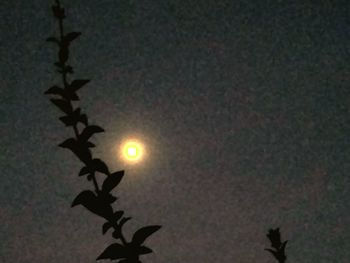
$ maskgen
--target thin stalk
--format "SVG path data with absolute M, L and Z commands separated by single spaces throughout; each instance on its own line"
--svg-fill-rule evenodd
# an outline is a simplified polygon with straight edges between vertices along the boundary
M 65 89 L 67 89 L 68 88 L 67 75 L 66 71 L 64 69 L 66 65 L 65 61 L 62 66 L 62 81 Z M 64 36 L 63 19 L 61 18 L 59 18 L 59 24 L 60 42 L 62 43 Z M 95 174 L 93 173 L 91 174 L 93 183 L 95 188 L 96 193 L 99 194 L 100 192 L 100 190 Z M 79 136 L 79 132 L 76 123 L 73 127 L 76 138 L 77 140 Z M 123 245 L 127 245 L 127 242 L 124 236 L 120 230 L 120 238 L 123 244 Z M 60 3 L 59 0 L 56 0 L 56 3 L 58 7 L 60 7 Z M 72 104 L 70 100 L 69 102 L 72 107 Z

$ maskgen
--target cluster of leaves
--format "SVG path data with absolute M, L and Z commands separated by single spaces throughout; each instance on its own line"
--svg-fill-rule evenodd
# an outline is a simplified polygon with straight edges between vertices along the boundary
M 110 172 L 108 167 L 101 159 L 93 158 L 91 150 L 95 145 L 89 141 L 94 134 L 104 132 L 102 128 L 96 125 L 89 125 L 87 114 L 82 114 L 81 109 L 73 107 L 72 101 L 79 101 L 77 91 L 90 81 L 86 79 L 79 79 L 68 81 L 67 78 L 68 74 L 73 74 L 73 67 L 67 63 L 69 58 L 69 47 L 72 42 L 82 34 L 79 32 L 72 32 L 65 34 L 63 28 L 63 21 L 66 17 L 64 8 L 61 7 L 59 0 L 55 0 L 55 4 L 52 7 L 54 17 L 58 20 L 59 24 L 60 33 L 59 37 L 49 37 L 46 41 L 55 43 L 58 47 L 58 61 L 54 63 L 58 71 L 62 76 L 62 86 L 55 85 L 48 89 L 44 94 L 57 96 L 54 98 L 50 98 L 51 102 L 61 110 L 65 115 L 59 118 L 67 127 L 73 127 L 75 136 L 64 141 L 58 146 L 68 149 L 77 156 L 84 165 L 79 172 L 79 176 L 85 176 L 89 181 L 93 181 L 94 186 L 94 190 L 83 190 L 73 201 L 72 206 L 82 205 L 91 212 L 105 219 L 102 229 L 104 235 L 109 229 L 113 229 L 112 235 L 117 241 L 106 248 L 96 260 L 107 259 L 116 260 L 120 263 L 134 263 L 141 262 L 138 257 L 141 255 L 151 253 L 151 249 L 143 245 L 144 241 L 155 232 L 161 228 L 157 225 L 143 227 L 135 232 L 131 241 L 127 241 L 123 234 L 122 230 L 125 223 L 132 218 L 124 216 L 124 211 L 119 210 L 114 211 L 112 205 L 117 199 L 112 193 L 113 189 L 120 183 L 124 175 L 124 171 Z M 101 187 L 97 184 L 96 175 L 102 175 L 105 177 Z M 80 132 L 78 128 L 79 122 L 83 127 Z
M 282 263 L 286 262 L 287 256 L 286 258 L 285 251 L 286 245 L 288 241 L 288 240 L 281 242 L 281 237 L 280 233 L 279 228 L 275 228 L 277 229 L 270 229 L 267 235 L 268 239 L 270 240 L 272 249 L 270 248 L 269 248 L 264 249 L 268 251 L 279 261 L 277 262 Z

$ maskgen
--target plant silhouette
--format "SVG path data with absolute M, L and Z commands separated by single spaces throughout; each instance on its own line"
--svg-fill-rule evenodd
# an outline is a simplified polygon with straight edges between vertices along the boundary
M 279 263 L 283 263 L 286 262 L 287 256 L 286 258 L 285 251 L 286 245 L 288 241 L 288 240 L 281 242 L 281 235 L 278 227 L 275 229 L 270 229 L 267 235 L 268 239 L 270 240 L 272 249 L 270 248 L 266 248 L 265 250 L 269 251 L 277 260 Z
M 119 263 L 141 263 L 139 256 L 151 253 L 151 249 L 143 245 L 144 241 L 155 232 L 162 227 L 158 225 L 154 225 L 143 227 L 136 231 L 130 241 L 126 239 L 123 233 L 124 224 L 132 218 L 124 216 L 124 211 L 120 210 L 115 211 L 111 205 L 118 199 L 112 193 L 113 189 L 118 186 L 124 175 L 124 171 L 110 172 L 109 168 L 101 159 L 93 158 L 91 150 L 95 145 L 88 140 L 97 133 L 104 132 L 104 129 L 96 125 L 90 125 L 87 115 L 82 113 L 81 108 L 74 108 L 72 101 L 80 101 L 77 92 L 91 80 L 85 79 L 77 79 L 70 81 L 68 79 L 69 74 L 73 74 L 73 67 L 68 64 L 69 56 L 69 48 L 72 42 L 80 36 L 82 32 L 76 32 L 64 33 L 63 21 L 66 17 L 65 10 L 61 5 L 59 0 L 56 0 L 52 8 L 53 14 L 59 25 L 59 37 L 50 37 L 46 40 L 55 44 L 58 48 L 58 61 L 54 63 L 58 72 L 62 77 L 62 84 L 52 86 L 44 94 L 57 96 L 49 100 L 66 115 L 59 118 L 67 127 L 72 127 L 74 131 L 75 137 L 69 138 L 60 144 L 60 147 L 68 149 L 75 154 L 84 165 L 79 172 L 79 176 L 85 176 L 87 180 L 92 181 L 94 186 L 94 190 L 85 190 L 78 194 L 72 203 L 72 207 L 81 205 L 91 212 L 101 217 L 106 221 L 101 228 L 104 235 L 109 229 L 113 230 L 112 235 L 116 242 L 107 247 L 97 258 L 96 260 L 108 259 L 113 260 L 118 260 Z M 96 176 L 105 176 L 101 187 L 99 185 Z M 83 126 L 80 132 L 78 128 L 78 124 Z

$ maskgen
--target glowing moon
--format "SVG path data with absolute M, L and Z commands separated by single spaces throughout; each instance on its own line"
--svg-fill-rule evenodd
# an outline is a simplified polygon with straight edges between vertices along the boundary
M 128 140 L 122 145 L 121 150 L 123 159 L 130 162 L 137 162 L 141 160 L 143 156 L 144 149 L 143 145 L 139 142 L 135 140 Z

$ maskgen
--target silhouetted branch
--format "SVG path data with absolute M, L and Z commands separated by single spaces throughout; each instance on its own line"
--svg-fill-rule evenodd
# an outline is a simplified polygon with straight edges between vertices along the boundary
M 72 207 L 78 205 L 82 205 L 91 212 L 105 219 L 102 229 L 104 235 L 109 229 L 113 229 L 112 237 L 122 242 L 120 243 L 115 243 L 106 248 L 104 252 L 96 260 L 104 259 L 117 260 L 121 263 L 138 263 L 140 255 L 147 254 L 153 252 L 150 248 L 143 246 L 143 242 L 151 235 L 161 228 L 157 225 L 143 227 L 135 232 L 130 242 L 128 242 L 122 232 L 123 225 L 132 218 L 123 216 L 125 211 L 114 211 L 112 204 L 118 199 L 110 193 L 121 181 L 124 175 L 124 170 L 111 173 L 107 165 L 101 160 L 93 157 L 90 148 L 96 147 L 93 143 L 89 141 L 90 137 L 97 133 L 104 132 L 104 129 L 98 126 L 89 124 L 87 115 L 81 113 L 81 109 L 73 107 L 72 101 L 78 101 L 79 97 L 77 91 L 87 84 L 90 80 L 82 79 L 68 80 L 68 74 L 73 74 L 73 67 L 68 64 L 69 56 L 69 47 L 72 42 L 82 34 L 79 32 L 64 33 L 63 21 L 66 17 L 65 10 L 61 5 L 59 0 L 55 0 L 55 4 L 52 7 L 54 17 L 58 20 L 59 28 L 59 37 L 50 37 L 46 40 L 55 44 L 59 47 L 58 54 L 58 61 L 54 63 L 57 70 L 62 76 L 62 86 L 55 85 L 48 89 L 44 94 L 57 96 L 49 100 L 66 115 L 59 118 L 67 127 L 72 127 L 74 131 L 75 137 L 67 139 L 58 146 L 69 149 L 84 165 L 79 172 L 79 176 L 86 176 L 87 180 L 92 181 L 94 186 L 94 190 L 84 190 L 76 197 L 72 203 Z M 96 179 L 97 174 L 105 175 L 105 178 L 100 188 Z M 77 123 L 81 123 L 84 127 L 80 133 Z
M 279 263 L 283 263 L 286 262 L 287 256 L 286 258 L 285 251 L 286 245 L 288 241 L 288 240 L 281 242 L 281 236 L 278 228 L 274 229 L 270 229 L 267 235 L 268 239 L 270 240 L 272 249 L 270 248 L 266 248 L 265 250 L 270 252 L 278 261 Z

